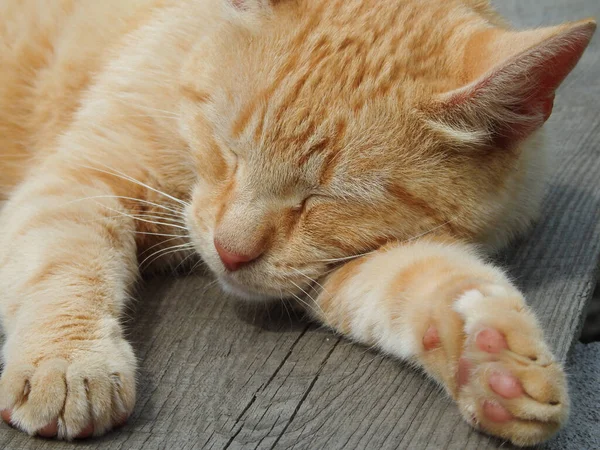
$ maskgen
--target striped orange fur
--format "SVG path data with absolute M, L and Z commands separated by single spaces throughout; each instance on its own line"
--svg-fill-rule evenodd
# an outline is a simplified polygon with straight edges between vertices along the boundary
M 485 0 L 134 0 L 82 1 L 4 0 L 0 5 L 0 249 L 0 311 L 7 336 L 0 396 L 3 417 L 26 432 L 68 439 L 102 434 L 128 417 L 134 406 L 136 361 L 118 320 L 140 269 L 178 266 L 202 258 L 226 290 L 249 299 L 299 298 L 316 318 L 345 335 L 421 365 L 455 399 L 466 420 L 488 432 L 520 444 L 534 444 L 550 437 L 567 418 L 568 404 L 564 374 L 545 345 L 538 324 L 519 293 L 500 270 L 485 263 L 472 246 L 490 250 L 502 246 L 534 221 L 544 184 L 543 124 L 552 111 L 555 91 L 580 58 L 596 29 L 592 20 L 527 31 L 512 30 Z M 484 374 L 491 369 L 502 373 L 491 381 Z

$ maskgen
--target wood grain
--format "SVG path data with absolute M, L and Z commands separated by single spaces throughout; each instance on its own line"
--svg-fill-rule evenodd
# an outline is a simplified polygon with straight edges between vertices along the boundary
M 450 400 L 415 370 L 289 315 L 285 307 L 253 307 L 229 301 L 205 276 L 153 279 L 141 293 L 128 329 L 140 360 L 138 406 L 128 426 L 103 438 L 78 444 L 77 449 L 371 449 L 486 449 L 511 447 L 469 429 Z M 556 156 L 555 171 L 546 196 L 542 218 L 531 233 L 497 259 L 507 267 L 539 315 L 551 343 L 561 358 L 565 359 L 580 330 L 583 312 L 595 286 L 600 247 L 600 42 L 597 36 L 575 72 L 569 77 L 558 96 L 554 115 L 548 125 L 550 146 Z M 535 26 L 600 15 L 600 3 L 595 0 L 544 0 L 532 1 L 506 0 L 497 3 L 500 10 L 518 26 Z M 3 425 L 0 429 L 0 449 L 72 449 L 75 445 L 32 439 Z

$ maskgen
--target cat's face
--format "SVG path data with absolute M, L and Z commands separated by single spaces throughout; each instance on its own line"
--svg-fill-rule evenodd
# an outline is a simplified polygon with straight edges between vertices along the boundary
M 247 298 L 283 297 L 301 293 L 333 265 L 349 257 L 373 250 L 391 240 L 405 240 L 433 231 L 471 239 L 479 236 L 504 213 L 503 193 L 519 182 L 511 178 L 519 164 L 513 151 L 497 151 L 489 142 L 476 149 L 465 130 L 465 145 L 457 144 L 455 134 L 432 124 L 437 96 L 465 85 L 464 53 L 472 35 L 457 31 L 482 17 L 469 13 L 457 14 L 456 6 L 419 8 L 416 1 L 409 7 L 399 7 L 402 2 L 382 1 L 377 9 L 364 7 L 370 2 L 285 2 L 247 27 L 230 24 L 199 45 L 184 71 L 182 131 L 196 157 L 200 181 L 194 192 L 187 220 L 195 246 L 226 289 Z M 411 34 L 401 23 L 411 23 Z

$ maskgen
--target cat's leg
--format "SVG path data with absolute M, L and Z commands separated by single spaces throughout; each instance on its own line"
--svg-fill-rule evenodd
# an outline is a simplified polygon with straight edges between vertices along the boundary
M 554 358 L 544 341 L 542 332 L 533 314 L 526 305 L 522 295 L 499 269 L 485 263 L 467 245 L 431 240 L 423 240 L 391 246 L 342 266 L 323 282 L 312 313 L 321 321 L 356 341 L 377 347 L 387 353 L 415 362 L 440 383 L 456 401 L 465 419 L 474 426 L 520 445 L 533 444 L 549 438 L 566 420 L 569 408 L 566 380 L 562 367 Z
M 6 339 L 3 350 L 4 368 L 0 382 L 0 407 L 3 419 L 27 433 L 68 439 L 101 434 L 126 420 L 134 407 L 136 361 L 130 344 L 124 339 L 120 318 L 128 290 L 135 279 L 137 266 L 134 223 L 119 213 L 125 210 L 108 186 L 84 170 L 65 172 L 52 168 L 25 183 L 5 206 L 0 217 L 0 310 Z

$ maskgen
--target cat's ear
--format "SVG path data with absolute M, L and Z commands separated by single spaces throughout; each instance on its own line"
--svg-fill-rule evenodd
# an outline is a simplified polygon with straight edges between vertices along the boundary
M 456 140 L 499 147 L 512 147 L 541 127 L 551 114 L 556 90 L 579 60 L 590 41 L 596 27 L 595 21 L 587 20 L 576 23 L 535 30 L 519 32 L 497 29 L 486 30 L 471 39 L 465 54 L 465 69 L 462 75 L 465 86 L 438 96 L 428 109 L 430 116 L 437 128 Z

